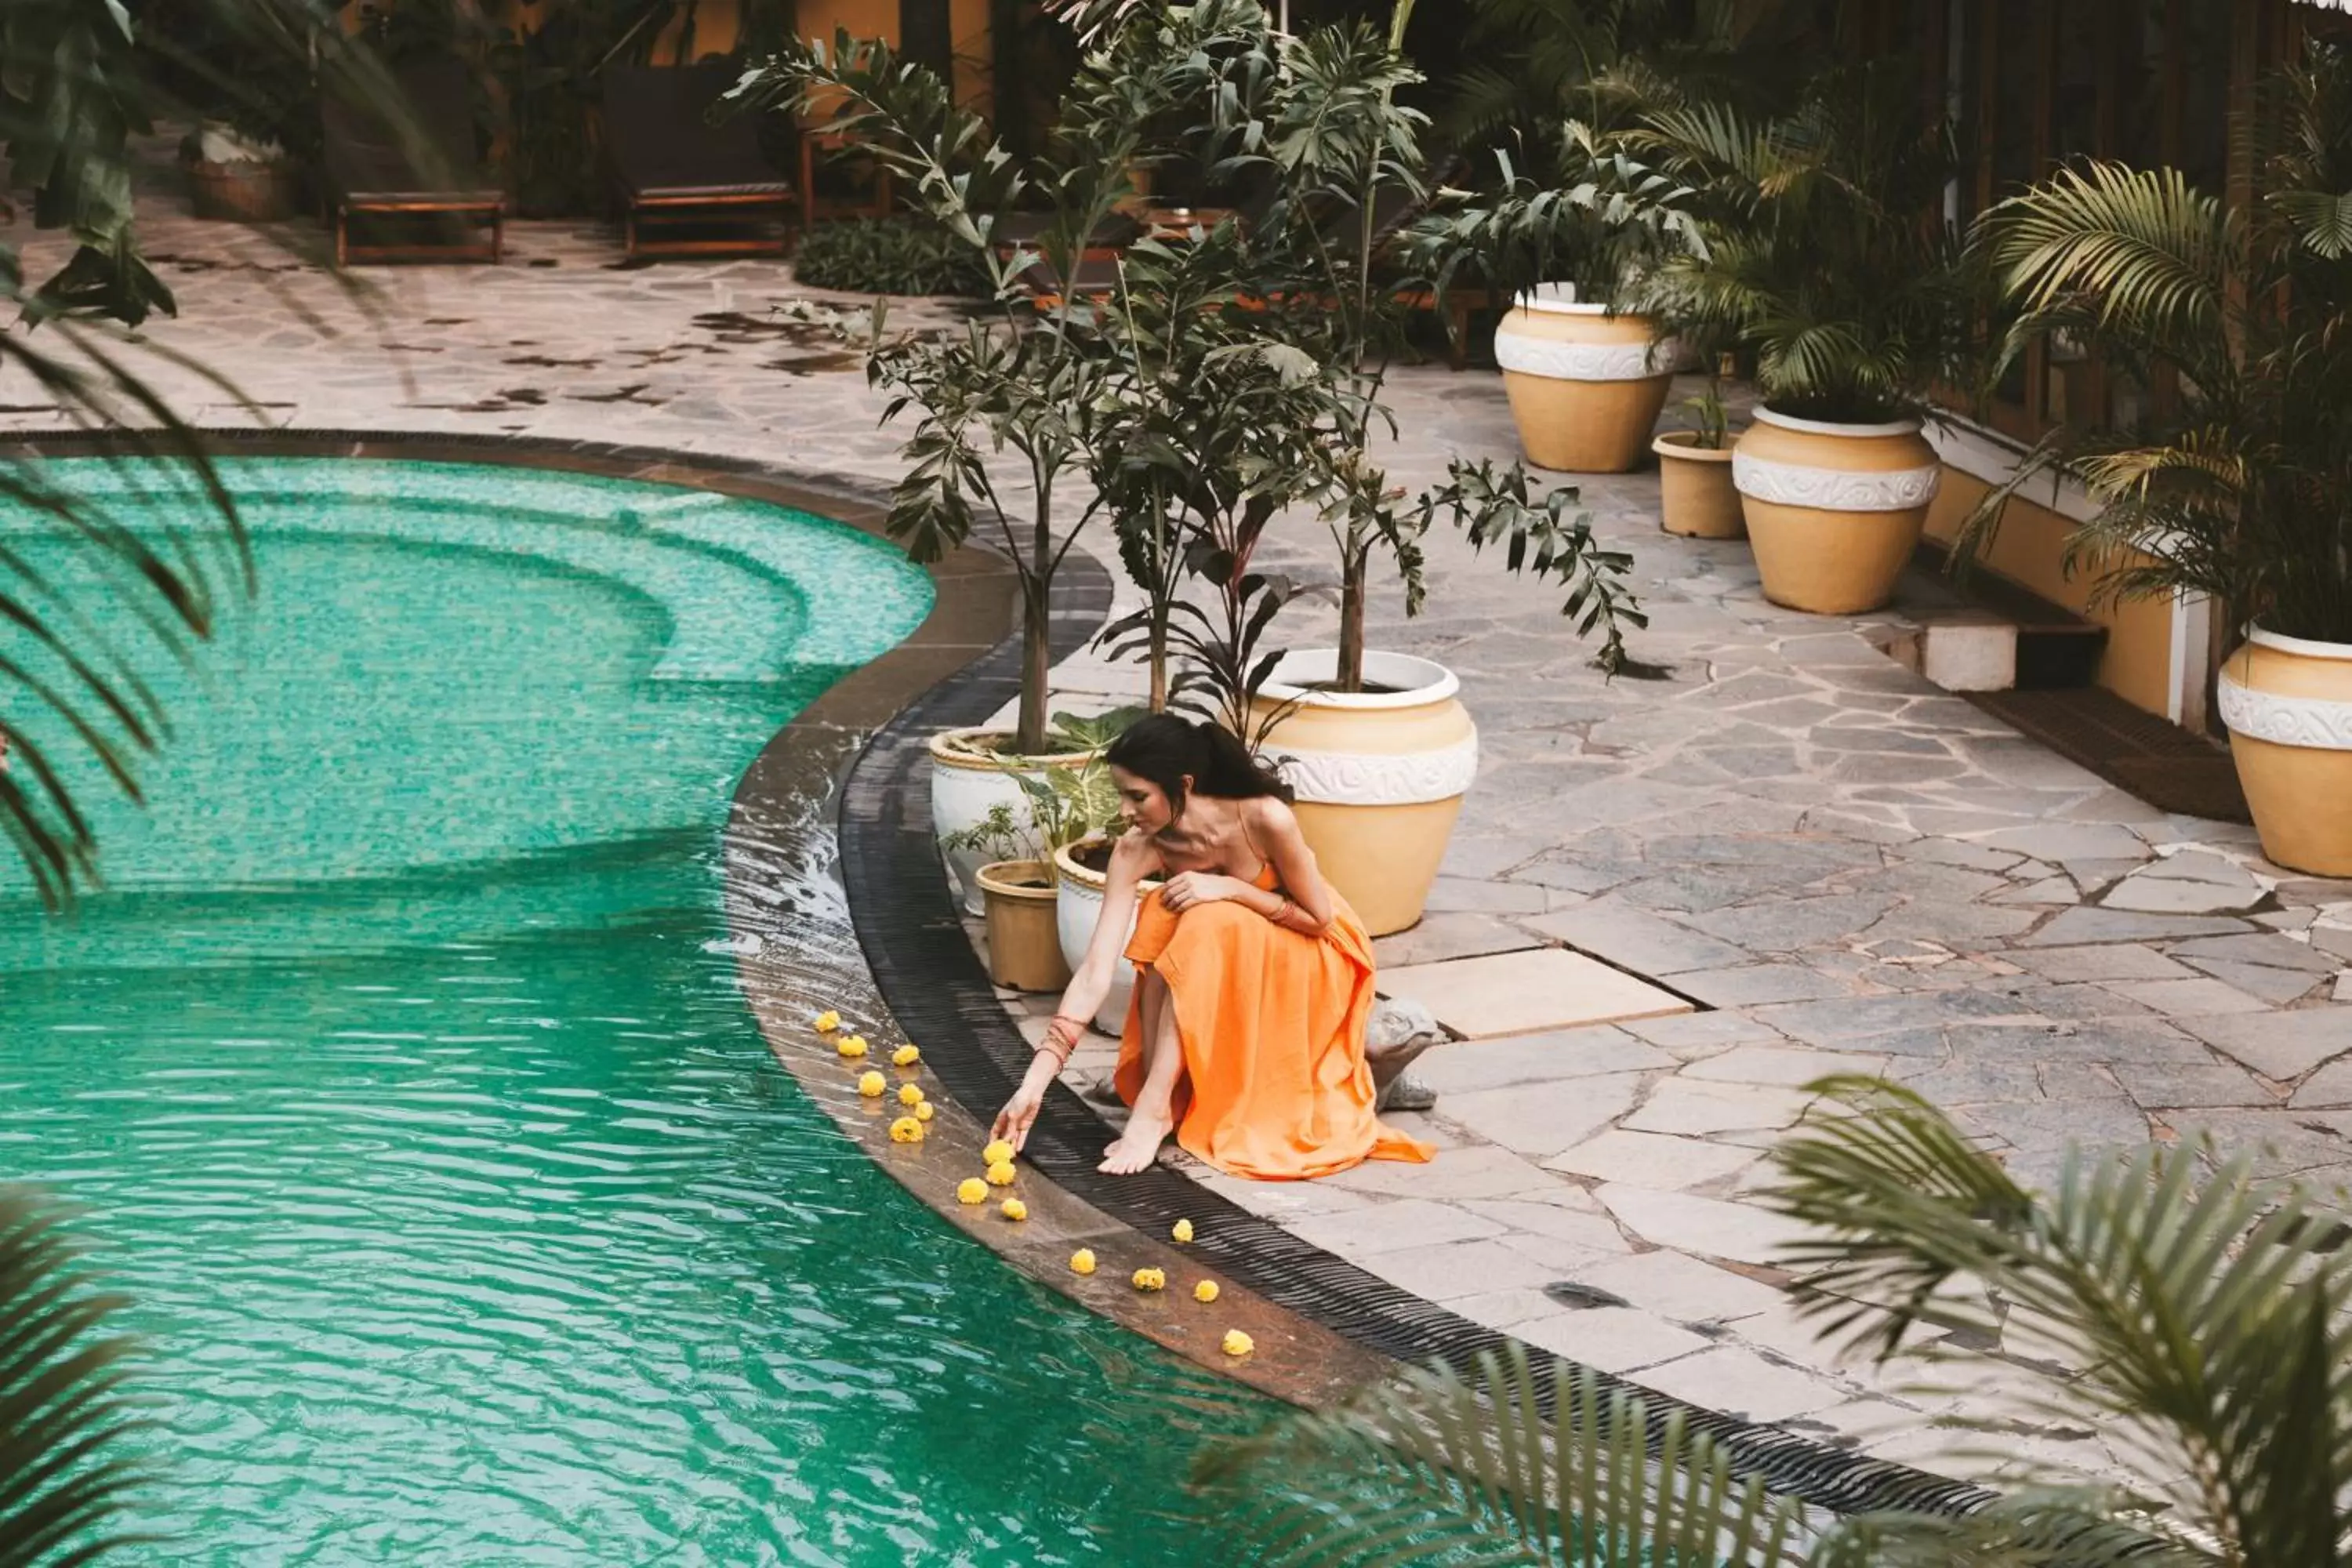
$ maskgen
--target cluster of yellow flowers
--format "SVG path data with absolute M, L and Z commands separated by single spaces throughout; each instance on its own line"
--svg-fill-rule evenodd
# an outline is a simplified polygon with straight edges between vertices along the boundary
M 986 1144 L 981 1152 L 984 1175 L 962 1179 L 956 1193 L 961 1205 L 986 1204 L 992 1188 L 1010 1187 L 1019 1179 L 1013 1144 L 998 1138 Z M 895 1143 L 922 1142 L 935 1110 L 919 1083 L 903 1081 L 897 1098 L 910 1111 L 890 1122 L 889 1134 Z M 868 1055 L 869 1042 L 853 1032 L 843 1032 L 840 1013 L 828 1009 L 812 1020 L 816 1032 L 834 1037 L 836 1052 L 846 1060 L 860 1060 Z M 1157 1292 L 1166 1289 L 1166 1270 L 1148 1266 L 1133 1270 L 1129 1282 L 1138 1291 Z M 1227 1356 L 1246 1356 L 1255 1351 L 1254 1340 L 1245 1331 L 1234 1328 L 1224 1333 L 1220 1346 Z M 879 1099 L 888 1089 L 887 1079 L 879 1070 L 866 1069 L 857 1079 L 858 1093 L 868 1099 Z M 1098 1263 L 1093 1250 L 1081 1247 L 1071 1256 L 1069 1267 L 1076 1275 L 1091 1276 Z M 903 1044 L 890 1053 L 891 1065 L 904 1069 L 920 1063 L 920 1051 L 912 1044 Z M 1220 1299 L 1220 1286 L 1205 1277 L 1195 1282 L 1192 1292 L 1196 1302 L 1210 1304 Z M 999 1211 L 1007 1221 L 1026 1221 L 1029 1210 L 1021 1197 L 1006 1196 Z M 1179 1218 L 1171 1228 L 1171 1237 L 1178 1244 L 1190 1244 L 1196 1235 L 1190 1218 Z
M 1129 1283 L 1139 1292 L 1157 1292 L 1164 1290 L 1168 1282 L 1165 1269 L 1147 1266 L 1133 1270 Z M 1227 1331 L 1220 1345 L 1226 1355 L 1237 1357 L 1253 1353 L 1255 1342 L 1245 1331 L 1236 1329 Z M 1080 1248 L 1071 1256 L 1069 1266 L 1073 1272 L 1085 1277 L 1096 1273 L 1098 1264 L 1095 1254 L 1090 1248 Z M 1222 1292 L 1217 1281 L 1203 1277 L 1192 1288 L 1193 1300 L 1203 1304 L 1214 1303 Z M 1180 1243 L 1190 1243 L 1194 1237 L 1194 1229 L 1189 1219 L 1180 1218 L 1171 1228 L 1172 1238 Z

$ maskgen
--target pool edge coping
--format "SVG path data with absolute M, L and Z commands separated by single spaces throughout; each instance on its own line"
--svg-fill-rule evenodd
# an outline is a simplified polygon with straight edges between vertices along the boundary
M 1091 1169 L 1106 1125 L 1064 1084 L 1052 1088 L 1029 1153 L 1040 1187 L 1018 1189 L 1056 1211 L 1046 1226 L 980 1226 L 947 1184 L 915 1181 L 861 1097 L 820 1072 L 835 1059 L 814 1049 L 803 999 L 770 984 L 743 965 L 745 996 L 773 1053 L 853 1140 L 917 1197 L 1031 1279 L 1195 1362 L 1296 1405 L 1321 1405 L 1401 1362 L 1438 1360 L 1460 1367 L 1514 1341 L 1323 1251 L 1163 1164 L 1135 1178 L 1100 1178 Z M 734 806 L 783 814 L 797 803 L 829 818 L 839 843 L 837 873 L 877 1000 L 908 1037 L 920 1034 L 926 1064 L 953 1095 L 947 1113 L 977 1129 L 1031 1055 L 965 938 L 930 840 L 923 736 L 944 722 L 982 722 L 1018 689 L 1016 605 L 1011 569 L 992 551 L 969 545 L 932 564 L 933 608 L 912 635 L 834 685 L 770 739 L 739 786 Z M 887 508 L 872 481 L 741 458 L 608 442 L 457 433 L 231 427 L 196 431 L 223 456 L 345 458 L 485 463 L 688 487 L 790 507 L 885 540 Z M 1842 1513 L 1897 1506 L 1948 1512 L 1973 1510 L 1995 1497 L 1982 1488 L 1838 1448 L 1774 1426 L 1726 1415 L 1594 1369 L 1604 1393 L 1622 1388 L 1646 1401 L 1654 1425 L 1677 1412 L 1728 1449 L 1736 1468 L 1801 1501 Z M 1130 1236 L 1146 1262 L 1220 1275 L 1247 1288 L 1270 1311 L 1236 1300 L 1227 1314 L 1292 1328 L 1289 1342 L 1329 1356 L 1316 1376 L 1271 1358 L 1232 1365 L 1170 1322 L 1171 1296 L 1118 1289 L 1108 1275 L 1079 1281 L 1055 1249 L 1070 1237 Z M 1108 614 L 1109 574 L 1092 556 L 1073 551 L 1052 603 L 1056 629 L 1092 636 Z M 10 431 L 0 441 L 0 458 L 97 456 L 121 451 L 139 437 L 111 430 Z M 914 985 L 901 970 L 908 936 L 940 937 L 951 926 L 955 941 L 923 946 L 925 963 L 955 983 Z M 1187 1215 L 1207 1216 L 1198 1244 L 1180 1250 L 1157 1237 L 1171 1201 Z M 1538 1347 L 1522 1346 L 1535 1361 L 1580 1364 Z M 739 904 L 730 858 L 730 910 Z

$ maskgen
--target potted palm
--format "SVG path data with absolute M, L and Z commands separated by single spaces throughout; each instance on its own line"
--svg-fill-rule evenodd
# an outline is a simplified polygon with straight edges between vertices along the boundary
M 2116 362 L 2148 367 L 2174 388 L 2175 411 L 2148 429 L 2055 432 L 2011 484 L 1989 494 L 1960 538 L 1970 548 L 1983 543 L 2018 482 L 2052 462 L 2080 479 L 2100 510 L 2072 538 L 2069 559 L 2100 574 L 2097 593 L 2109 599 L 2209 597 L 2246 628 L 2219 675 L 2218 705 L 2265 854 L 2277 864 L 2323 876 L 2352 876 L 2352 238 L 2342 218 L 2352 191 L 2352 63 L 2341 49 L 2317 45 L 2282 80 L 2282 112 L 2253 205 L 2236 212 L 2174 171 L 2139 171 L 2103 163 L 2064 172 L 1990 211 L 1975 240 L 2023 313 L 2009 338 L 2011 353 L 2038 334 L 2064 331 Z
M 1858 614 L 1883 606 L 1918 542 L 1941 469 L 1921 430 L 1930 388 L 1958 373 L 1969 348 L 1969 303 L 1954 233 L 1937 215 L 1953 161 L 1949 126 L 1919 117 L 1915 73 L 1877 61 L 1821 72 L 1786 111 L 1760 116 L 1718 106 L 1653 108 L 1606 139 L 1630 160 L 1650 160 L 1678 191 L 1692 191 L 1703 244 L 1667 253 L 1647 275 L 1642 300 L 1664 319 L 1736 345 L 1752 362 L 1760 405 L 1733 451 L 1732 472 L 1768 599 L 1815 614 Z
M 1696 538 L 1738 539 L 1746 535 L 1740 498 L 1731 474 L 1732 444 L 1718 386 L 1711 383 L 1706 394 L 1684 401 L 1688 416 L 1686 429 L 1660 433 L 1652 445 L 1660 460 L 1661 528 L 1667 533 Z
M 1573 124 L 1560 152 L 1561 168 L 1547 186 L 1517 176 L 1507 154 L 1498 154 L 1504 190 L 1461 210 L 1425 220 L 1415 234 L 1416 249 L 1432 262 L 1441 294 L 1474 277 L 1495 297 L 1513 301 L 1496 329 L 1494 350 L 1527 460 L 1540 468 L 1578 472 L 1623 472 L 1640 464 L 1683 354 L 1655 316 L 1630 303 L 1646 269 L 1670 249 L 1700 242 L 1683 192 L 1663 174 L 1604 150 L 1591 127 Z
M 751 68 L 728 97 L 739 107 L 783 108 L 866 148 L 901 175 L 917 205 L 967 248 L 987 280 L 988 304 L 956 333 L 887 337 L 878 308 L 868 381 L 890 393 L 886 419 L 914 411 L 906 476 L 894 489 L 887 527 L 918 562 L 931 563 L 977 534 L 1000 549 L 1017 576 L 1023 632 L 1017 720 L 1011 730 L 961 729 L 931 738 L 934 834 L 943 842 L 972 829 L 996 806 L 1022 807 L 1024 781 L 1085 763 L 1107 736 L 1075 737 L 1066 724 L 1049 723 L 1052 585 L 1078 533 L 1106 502 L 1099 490 L 1079 506 L 1063 508 L 1056 485 L 1087 470 L 1116 367 L 1077 289 L 1055 286 L 1051 309 L 1037 310 L 1032 272 L 1074 279 L 1089 240 L 1131 192 L 1128 174 L 1147 153 L 1146 130 L 1193 81 L 1193 67 L 1183 58 L 1097 58 L 1066 104 L 1052 146 L 1034 159 L 1016 158 L 924 67 L 898 60 L 884 44 L 841 35 L 832 43 L 789 40 L 780 53 Z M 1034 196 L 1052 207 L 1034 247 L 996 244 L 997 215 L 1019 209 Z M 944 850 L 968 913 L 982 910 L 978 868 Z M 1031 839 L 1023 847 L 1043 863 L 1046 848 Z

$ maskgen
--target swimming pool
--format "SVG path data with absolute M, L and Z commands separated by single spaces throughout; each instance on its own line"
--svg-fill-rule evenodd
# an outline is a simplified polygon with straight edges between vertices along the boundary
M 43 917 L 13 859 L 0 869 L 0 1179 L 38 1180 L 93 1212 L 83 1223 L 155 1342 L 145 1385 L 163 1398 L 152 1521 L 173 1537 L 143 1560 L 176 1563 L 1192 1563 L 1244 1560 L 1181 1485 L 1202 1436 L 1255 1427 L 1273 1407 L 1036 1289 L 943 1225 L 842 1138 L 773 1061 L 737 990 L 721 907 L 719 833 L 737 779 L 777 729 L 835 679 L 905 638 L 929 609 L 930 583 L 886 544 L 814 517 L 700 491 L 484 466 L 242 458 L 224 468 L 251 521 L 261 588 L 194 672 L 154 672 L 177 729 L 142 813 L 92 791 L 109 887 L 63 919 Z

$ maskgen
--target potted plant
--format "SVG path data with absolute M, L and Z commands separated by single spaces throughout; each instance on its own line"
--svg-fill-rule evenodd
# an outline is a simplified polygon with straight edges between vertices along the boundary
M 1685 400 L 1681 406 L 1688 411 L 1687 429 L 1660 433 L 1652 445 L 1660 460 L 1661 526 L 1664 532 L 1696 538 L 1738 539 L 1747 534 L 1740 498 L 1732 479 L 1731 462 L 1733 451 L 1718 384 L 1712 382 L 1705 394 Z
M 2278 129 L 2261 163 L 2256 200 L 2237 211 L 2178 174 L 2095 163 L 2067 171 L 1989 211 L 1973 240 L 2023 314 L 2008 338 L 2011 353 L 2038 333 L 2069 331 L 2094 351 L 2171 383 L 2175 405 L 2159 424 L 2131 430 L 2058 431 L 1970 517 L 1959 542 L 1980 548 L 2010 496 L 2033 471 L 2055 463 L 2080 479 L 2100 509 L 2070 541 L 2068 562 L 2100 574 L 2096 593 L 2106 600 L 2209 598 L 2246 629 L 2219 674 L 2218 706 L 2265 855 L 2277 864 L 2320 876 L 2352 877 L 2352 243 L 2342 223 L 2352 157 L 2352 62 L 2341 49 L 2317 45 L 2282 78 Z
M 274 140 L 258 139 L 223 121 L 206 121 L 181 142 L 181 159 L 190 179 L 194 211 L 196 217 L 253 223 L 282 221 L 293 216 L 297 205 L 297 171 L 292 161 Z
M 1916 76 L 1888 61 L 1831 68 L 1811 79 L 1792 108 L 1773 115 L 1669 104 L 1644 111 L 1604 144 L 1694 197 L 1702 243 L 1665 254 L 1646 276 L 1641 302 L 1668 321 L 1737 345 L 1752 363 L 1761 402 L 1731 461 L 1767 598 L 1787 606 L 1820 614 L 1858 614 L 1883 606 L 1917 544 L 1941 468 L 1921 429 L 1930 387 L 1959 372 L 1970 347 L 1970 305 L 1955 236 L 1938 214 L 1953 161 L 1949 126 L 1919 116 Z
M 1016 158 L 924 67 L 898 61 L 885 45 L 839 35 L 832 45 L 793 39 L 728 94 L 738 106 L 783 107 L 866 147 L 903 178 L 917 205 L 967 248 L 987 280 L 988 303 L 957 333 L 887 337 L 878 306 L 868 381 L 891 394 L 885 419 L 913 410 L 918 423 L 903 450 L 910 468 L 894 489 L 887 528 L 917 562 L 932 563 L 978 532 L 998 546 L 1017 576 L 1022 621 L 1021 693 L 1013 728 L 952 731 L 931 739 L 934 829 L 943 841 L 1022 798 L 1020 779 L 1082 764 L 1099 746 L 1053 733 L 1047 721 L 1051 665 L 1051 590 L 1063 561 L 1104 496 L 1063 510 L 1056 485 L 1088 468 L 1116 361 L 1105 351 L 1090 309 L 1075 288 L 1056 287 L 1052 308 L 1039 311 L 1027 275 L 1041 266 L 1061 279 L 1075 277 L 1089 239 L 1130 192 L 1128 174 L 1147 153 L 1146 129 L 1193 79 L 1190 61 L 1128 54 L 1092 60 L 1066 107 L 1052 146 L 1034 159 Z M 1052 214 L 1034 248 L 994 244 L 995 215 L 1014 210 L 1034 195 L 1050 202 Z M 968 910 L 979 910 L 977 866 L 955 868 Z

